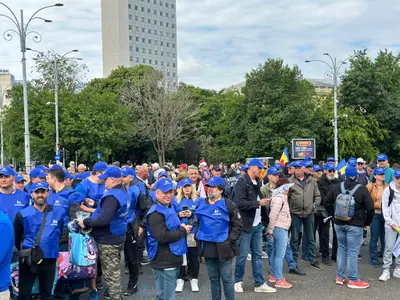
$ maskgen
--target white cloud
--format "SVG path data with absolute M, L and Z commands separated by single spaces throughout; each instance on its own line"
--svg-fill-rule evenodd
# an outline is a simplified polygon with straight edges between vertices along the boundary
M 179 75 L 185 82 L 203 87 L 220 89 L 237 83 L 243 80 L 245 74 L 270 57 L 282 57 L 288 65 L 296 64 L 301 67 L 306 77 L 322 78 L 326 70 L 323 64 L 304 64 L 305 59 L 323 59 L 322 53 L 328 52 L 339 59 L 344 59 L 351 55 L 354 49 L 368 48 L 370 55 L 374 57 L 379 49 L 387 48 L 397 53 L 400 48 L 398 17 L 400 10 L 400 2 L 396 0 L 381 1 L 375 0 L 299 0 L 295 1 L 249 0 L 244 1 L 232 0 L 177 0 L 178 56 Z M 40 32 L 44 40 L 38 45 L 29 40 L 28 46 L 44 52 L 49 49 L 64 53 L 75 48 L 80 50 L 79 56 L 89 66 L 89 78 L 102 77 L 101 36 L 101 13 L 99 0 L 67 0 L 63 8 L 53 8 L 43 11 L 40 16 L 54 20 L 50 24 L 34 21 L 31 28 Z M 20 55 L 18 41 L 14 39 L 11 43 L 0 39 L 0 69 L 10 69 L 17 77 L 21 79 Z M 17 13 L 22 7 L 27 17 L 36 9 L 49 4 L 49 0 L 24 1 L 20 0 L 7 1 Z M 0 34 L 11 24 L 5 18 L 0 18 Z M 28 63 L 31 67 L 33 55 L 29 54 Z M 0 13 L 5 13 L 4 9 L 0 8 Z

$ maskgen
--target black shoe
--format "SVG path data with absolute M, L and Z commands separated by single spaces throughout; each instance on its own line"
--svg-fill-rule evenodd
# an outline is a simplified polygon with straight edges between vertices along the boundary
M 105 288 L 104 287 L 102 283 L 101 278 L 100 281 L 96 280 L 96 288 L 97 290 L 101 290 Z
M 294 268 L 289 270 L 289 273 L 301 276 L 305 276 L 307 274 L 301 270 L 297 267 Z
M 331 256 L 331 260 L 336 262 L 337 260 L 336 256 Z
M 323 269 L 320 265 L 318 261 L 316 261 L 313 263 L 308 264 L 311 266 L 309 267 L 312 267 L 318 270 L 323 270 Z
M 329 257 L 326 257 L 322 258 L 322 263 L 328 266 L 332 266 L 332 264 L 329 259 Z
M 383 258 L 383 252 L 381 251 L 378 252 L 378 257 Z
M 111 298 L 109 294 L 109 289 L 107 288 L 104 293 L 104 298 L 107 299 L 111 299 Z
M 151 262 L 149 260 L 143 257 L 143 258 L 140 262 L 141 265 L 144 266 L 142 265 L 147 265 Z
M 361 260 L 363 258 L 361 254 L 358 254 L 358 258 L 356 259 Z
M 137 284 L 135 285 L 128 285 L 126 292 L 124 294 L 125 296 L 129 296 L 137 292 L 138 291 L 138 287 Z

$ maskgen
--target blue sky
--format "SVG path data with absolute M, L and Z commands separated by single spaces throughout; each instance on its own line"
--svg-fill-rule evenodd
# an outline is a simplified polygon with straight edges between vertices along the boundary
M 380 49 L 389 49 L 398 54 L 400 47 L 400 23 L 398 19 L 400 12 L 400 0 L 379 1 L 373 0 L 291 0 L 177 0 L 178 56 L 179 77 L 183 81 L 200 87 L 218 89 L 231 86 L 244 80 L 245 74 L 262 63 L 269 57 L 281 57 L 289 65 L 298 64 L 307 78 L 323 78 L 326 68 L 321 64 L 304 64 L 305 59 L 323 59 L 322 53 L 327 52 L 339 59 L 345 59 L 356 49 L 368 48 L 369 54 L 374 57 Z M 66 5 L 62 8 L 53 8 L 44 11 L 40 16 L 53 19 L 53 23 L 34 22 L 31 28 L 40 32 L 44 40 L 38 44 L 29 39 L 27 46 L 42 51 L 50 49 L 62 53 L 76 48 L 80 50 L 78 55 L 89 68 L 88 79 L 102 76 L 101 25 L 100 0 L 58 0 Z M 20 52 L 17 39 L 7 43 L 0 35 L 0 69 L 10 69 L 17 79 L 21 78 Z M 54 3 L 50 0 L 0 0 L 11 6 L 16 13 L 23 7 L 28 17 L 37 8 Z M 28 78 L 35 78 L 36 74 L 31 71 L 33 54 L 28 54 Z M 10 22 L 0 17 L 0 34 L 10 27 Z M 0 6 L 0 14 L 7 12 Z

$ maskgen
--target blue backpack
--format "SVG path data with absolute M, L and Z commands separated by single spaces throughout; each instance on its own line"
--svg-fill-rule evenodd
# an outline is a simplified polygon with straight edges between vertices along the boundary
M 357 184 L 351 191 L 346 190 L 344 186 L 344 182 L 342 182 L 340 186 L 341 190 L 341 193 L 337 196 L 335 204 L 335 208 L 334 217 L 337 220 L 343 221 L 347 222 L 351 220 L 355 213 L 355 200 L 353 196 L 354 194 L 361 185 Z

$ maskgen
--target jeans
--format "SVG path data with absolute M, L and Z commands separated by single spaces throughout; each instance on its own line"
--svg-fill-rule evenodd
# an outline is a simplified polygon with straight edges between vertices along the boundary
M 289 240 L 288 240 L 285 253 L 285 258 L 287 262 L 288 266 L 288 269 L 291 270 L 297 267 L 297 263 L 294 261 L 292 251 L 290 245 Z M 271 260 L 273 248 L 273 239 L 267 239 L 266 246 L 267 244 L 268 263 L 271 266 L 272 265 Z
M 338 272 L 337 276 L 341 279 L 346 279 L 346 264 L 348 269 L 348 279 L 356 282 L 359 280 L 358 273 L 358 256 L 361 244 L 360 243 L 363 233 L 363 228 L 355 226 L 347 225 L 335 225 L 338 243 L 338 249 L 337 260 Z
M 370 228 L 371 237 L 370 238 L 370 245 L 369 249 L 370 257 L 370 261 L 372 265 L 377 265 L 379 264 L 379 260 L 377 252 L 377 249 L 378 239 L 380 239 L 381 246 L 382 252 L 383 254 L 385 247 L 385 226 L 384 228 L 385 222 L 383 216 L 380 214 L 375 214 L 372 222 Z
M 164 270 L 162 269 L 160 270 L 152 269 L 155 280 L 156 288 L 156 300 L 173 300 L 175 296 L 176 281 L 177 281 L 178 276 L 179 272 L 179 268 L 174 268 L 176 269 L 168 270 Z
M 300 217 L 293 214 L 291 216 L 292 220 L 291 227 L 291 232 L 290 230 L 291 235 L 290 244 L 292 249 L 293 259 L 297 262 L 299 235 L 301 225 L 303 225 L 303 231 L 302 238 L 303 236 L 302 248 L 302 252 L 303 258 L 313 264 L 316 260 L 316 248 L 314 236 L 314 215 L 306 217 Z
M 288 231 L 282 228 L 275 227 L 273 233 L 273 248 L 271 260 L 270 271 L 271 275 L 276 277 L 277 282 L 278 281 L 282 280 L 283 274 L 282 270 L 283 268 L 283 258 L 285 254 L 287 246 L 288 236 Z
M 210 282 L 211 288 L 212 300 L 222 300 L 221 281 L 222 281 L 224 291 L 225 299 L 228 300 L 234 300 L 235 298 L 234 287 L 234 283 L 232 279 L 232 259 L 221 262 L 218 258 L 205 258 L 207 272 Z
M 252 227 L 251 231 L 249 232 L 242 231 L 239 240 L 238 245 L 240 249 L 240 256 L 236 257 L 235 274 L 235 282 L 242 282 L 244 277 L 246 260 L 250 249 L 251 250 L 252 258 L 252 269 L 256 287 L 261 286 L 264 282 L 263 270 L 262 257 L 262 225 L 260 224 L 257 226 Z
M 384 262 L 383 268 L 389 270 L 390 267 L 392 263 L 392 252 L 397 239 L 398 235 L 397 231 L 396 231 L 391 228 L 386 228 L 385 226 L 385 249 L 383 259 L 383 264 Z M 400 256 L 398 256 L 395 260 L 396 264 L 395 268 L 400 270 Z

